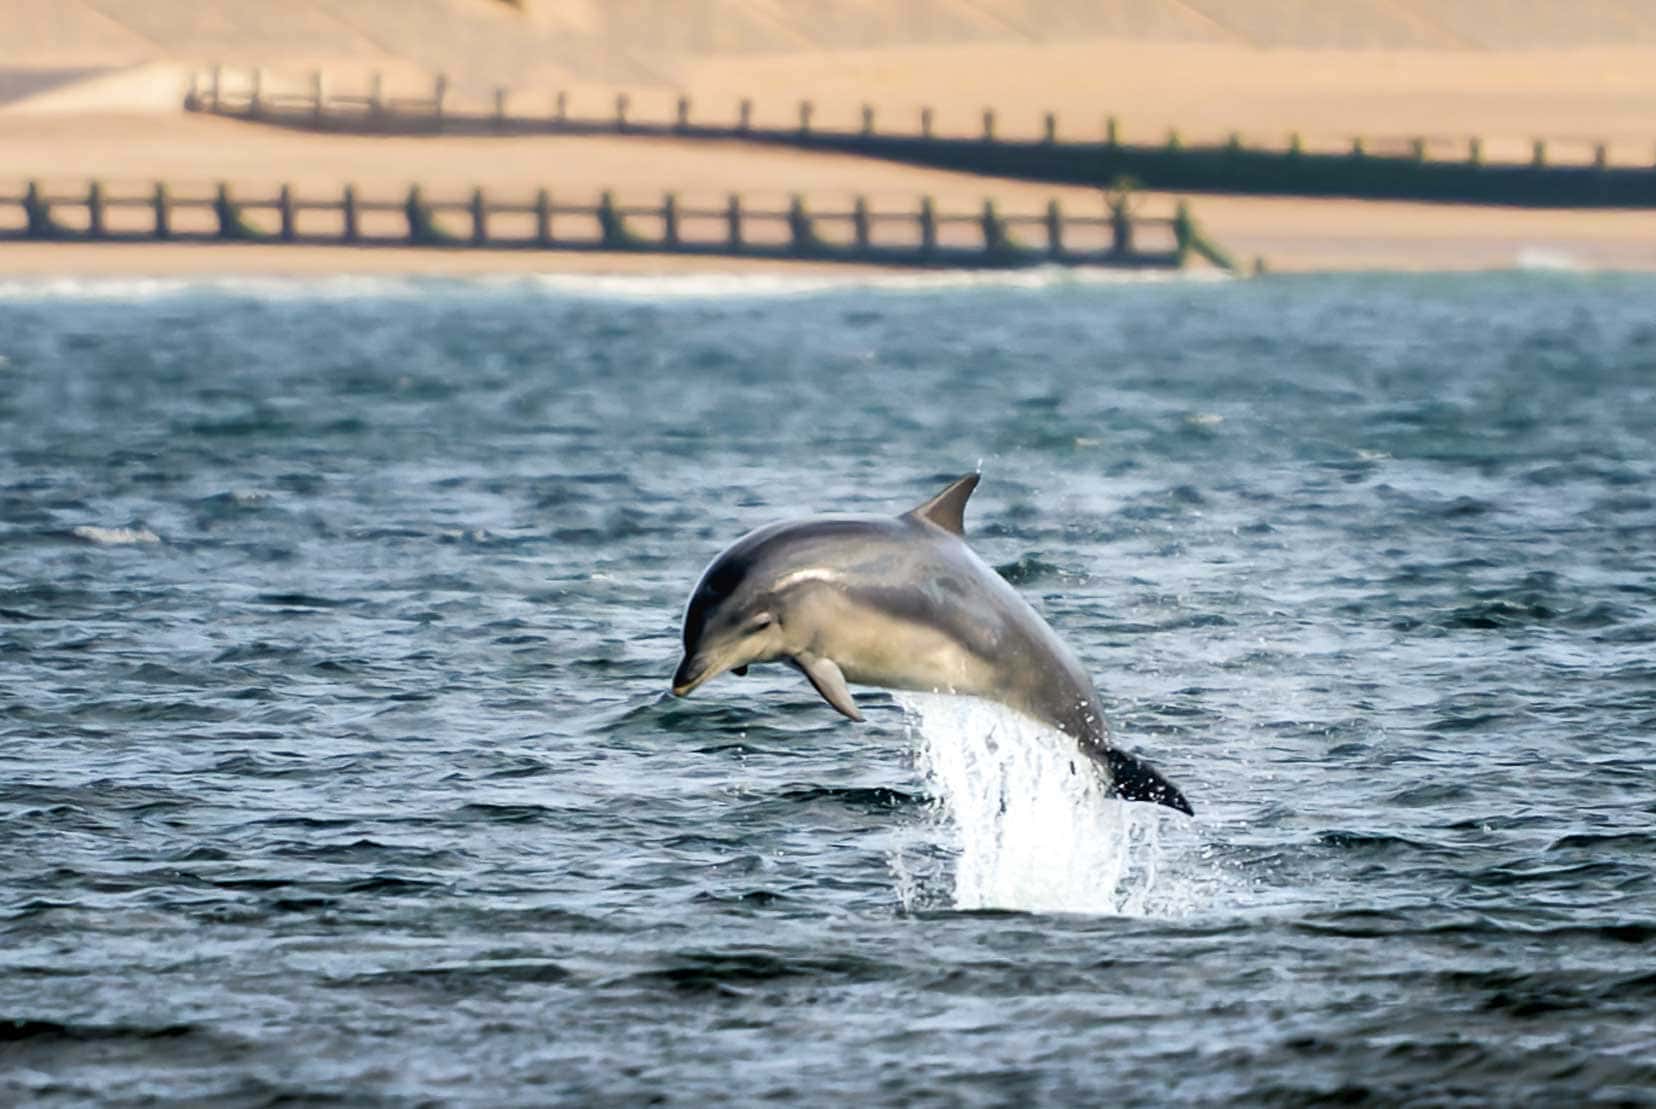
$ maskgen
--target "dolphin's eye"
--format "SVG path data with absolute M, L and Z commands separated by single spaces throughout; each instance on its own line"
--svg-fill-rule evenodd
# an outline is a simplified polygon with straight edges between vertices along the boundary
M 768 612 L 762 612 L 751 618 L 743 628 L 744 634 L 753 634 L 763 630 L 774 623 L 774 617 Z

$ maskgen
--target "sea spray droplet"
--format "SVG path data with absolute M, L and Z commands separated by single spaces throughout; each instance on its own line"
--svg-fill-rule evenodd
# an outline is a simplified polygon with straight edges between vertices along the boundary
M 1098 772 L 1070 738 L 1025 719 L 1000 706 L 972 698 L 904 693 L 896 696 L 910 716 L 919 745 L 918 760 L 929 789 L 937 795 L 954 851 L 953 902 L 954 908 L 1143 915 L 1149 912 L 1160 858 L 1159 817 L 1154 806 L 1129 804 L 1107 797 Z M 915 868 L 899 857 L 891 866 L 902 882 L 911 882 Z M 907 904 L 916 895 L 909 889 L 899 891 Z

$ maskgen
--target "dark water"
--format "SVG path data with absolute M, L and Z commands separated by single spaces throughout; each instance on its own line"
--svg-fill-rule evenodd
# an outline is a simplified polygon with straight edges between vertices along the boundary
M 817 288 L 692 282 L 122 285 L 5 286 L 0 303 L 0 1094 L 5 1103 L 695 1104 L 707 1101 L 925 1105 L 1653 1102 L 1656 1067 L 1656 281 L 1544 275 L 1192 284 Z M 868 724 L 850 725 L 781 667 L 720 679 L 684 703 L 666 697 L 682 600 L 707 558 L 750 525 L 814 510 L 902 510 L 981 461 L 986 476 L 967 519 L 977 547 L 1035 601 L 1095 674 L 1122 741 L 1151 756 L 1196 804 L 1196 820 L 1103 802 L 1050 836 L 1016 805 L 974 827 L 933 766 L 983 720 L 933 705 L 918 722 L 883 693 L 862 693 Z M 1121 873 L 1045 871 L 1076 849 Z M 1022 836 L 1024 855 L 979 858 Z

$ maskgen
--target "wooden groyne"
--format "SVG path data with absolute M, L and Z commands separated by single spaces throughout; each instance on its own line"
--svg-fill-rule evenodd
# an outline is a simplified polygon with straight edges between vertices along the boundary
M 1159 143 L 1123 142 L 1112 118 L 1094 139 L 1064 137 L 1055 114 L 1047 113 L 1036 138 L 1002 138 L 994 111 L 983 111 L 979 134 L 940 135 L 931 109 L 920 109 L 917 129 L 881 129 L 873 106 L 863 107 L 860 126 L 836 129 L 820 126 L 812 102 L 800 102 L 791 126 L 756 124 L 752 100 L 745 100 L 722 122 L 698 118 L 689 99 L 680 97 L 669 119 L 641 119 L 624 93 L 601 115 L 576 115 L 566 95 L 543 98 L 542 111 L 525 111 L 527 97 L 499 89 L 487 108 L 456 106 L 445 78 L 437 77 L 428 96 L 388 97 L 376 76 L 365 91 L 340 95 L 317 73 L 303 91 L 275 91 L 259 70 L 229 74 L 217 68 L 196 78 L 185 103 L 189 109 L 293 127 L 366 134 L 610 134 L 754 142 L 847 153 L 939 168 L 1054 183 L 1108 187 L 1127 179 L 1144 188 L 1174 191 L 1498 204 L 1538 207 L 1656 207 L 1656 166 L 1612 165 L 1604 144 L 1597 144 L 1586 164 L 1556 164 L 1545 141 L 1535 141 L 1524 163 L 1487 160 L 1482 140 L 1469 137 L 1456 153 L 1444 157 L 1441 142 L 1423 137 L 1399 143 L 1353 140 L 1345 151 L 1310 150 L 1294 135 L 1281 147 L 1250 145 L 1237 135 L 1220 144 L 1185 144 L 1175 132 Z
M 1001 213 L 991 201 L 975 212 L 942 212 L 929 197 L 909 209 L 876 208 L 861 197 L 842 210 L 816 210 L 797 194 L 782 206 L 729 195 L 722 204 L 686 204 L 670 192 L 654 204 L 621 203 L 612 192 L 573 203 L 543 188 L 528 196 L 498 198 L 479 187 L 463 195 L 436 197 L 416 185 L 400 196 L 369 196 L 350 184 L 328 195 L 281 185 L 252 195 L 227 186 L 180 188 L 163 183 L 117 190 L 95 180 L 80 188 L 49 188 L 32 181 L 11 195 L 0 195 L 0 240 L 123 242 L 235 242 L 469 249 L 656 253 L 712 257 L 786 259 L 912 267 L 1012 268 L 1045 265 L 1176 269 L 1197 255 L 1228 268 L 1230 259 L 1203 238 L 1183 204 L 1169 217 L 1130 215 L 1127 196 L 1114 195 L 1096 216 L 1065 213 L 1056 199 L 1039 212 Z

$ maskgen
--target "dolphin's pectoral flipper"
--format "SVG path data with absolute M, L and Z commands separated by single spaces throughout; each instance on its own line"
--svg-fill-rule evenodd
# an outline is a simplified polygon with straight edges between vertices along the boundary
M 1191 816 L 1193 810 L 1178 788 L 1171 784 L 1151 765 L 1128 752 L 1115 747 L 1108 747 L 1100 751 L 1090 749 L 1089 753 L 1107 766 L 1112 778 L 1112 794 L 1127 801 L 1150 801 L 1170 807 Z
M 821 696 L 834 708 L 853 721 L 862 722 L 862 717 L 847 687 L 842 671 L 831 659 L 810 654 L 801 654 L 790 657 L 789 662 L 802 672 Z

